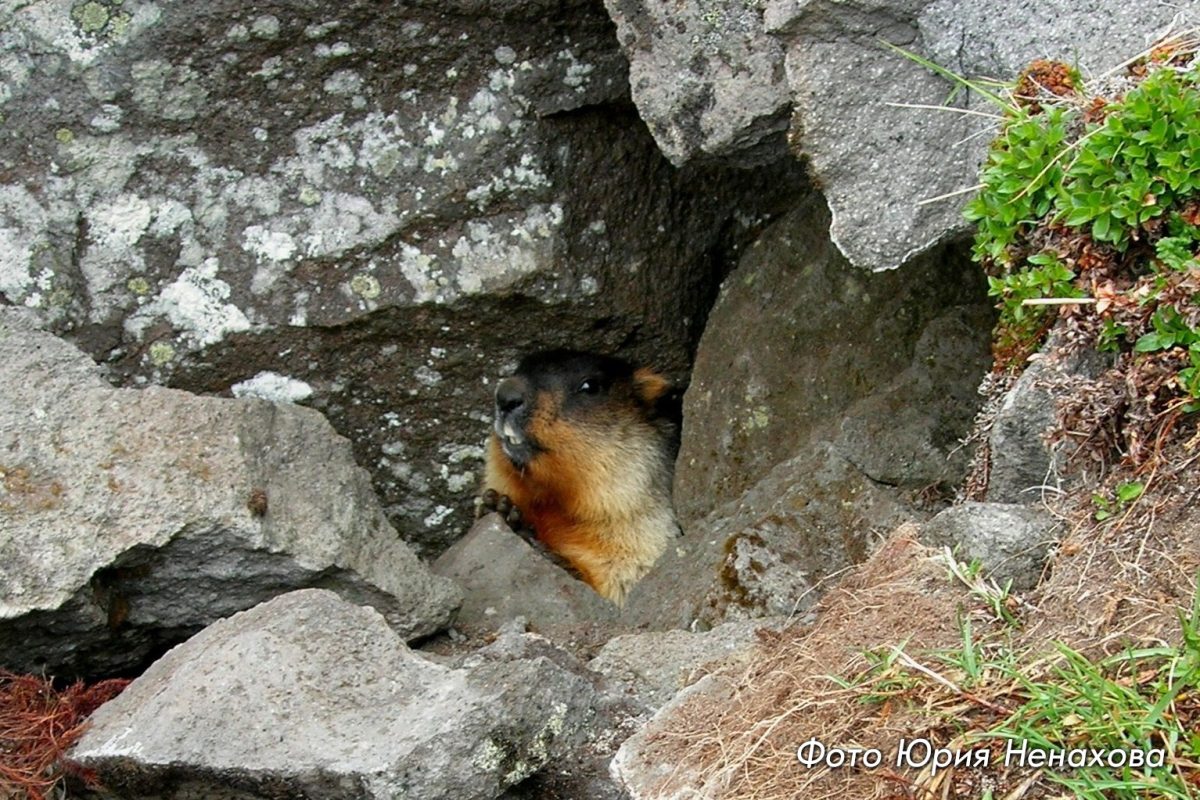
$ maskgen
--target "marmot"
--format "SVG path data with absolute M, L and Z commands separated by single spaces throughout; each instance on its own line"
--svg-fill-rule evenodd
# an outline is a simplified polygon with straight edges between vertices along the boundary
M 618 358 L 570 350 L 552 350 L 531 354 L 521 361 L 514 375 L 501 381 L 495 392 L 494 427 L 488 446 L 482 504 L 505 511 L 514 506 L 542 545 L 562 560 L 601 595 L 621 606 L 632 586 L 645 575 L 679 531 L 671 503 L 672 466 L 678 447 L 679 396 L 665 378 L 648 368 L 637 368 Z

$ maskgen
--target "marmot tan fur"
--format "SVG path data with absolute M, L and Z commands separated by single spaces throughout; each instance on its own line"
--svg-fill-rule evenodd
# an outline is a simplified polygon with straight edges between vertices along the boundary
M 487 449 L 484 495 L 494 504 L 497 498 L 509 499 L 541 544 L 562 559 L 599 593 L 620 606 L 631 588 L 654 564 L 678 532 L 670 497 L 677 425 L 671 417 L 672 395 L 669 381 L 647 368 L 636 369 L 621 359 L 568 350 L 538 352 L 521 360 L 515 374 L 499 383 L 495 397 L 494 427 Z

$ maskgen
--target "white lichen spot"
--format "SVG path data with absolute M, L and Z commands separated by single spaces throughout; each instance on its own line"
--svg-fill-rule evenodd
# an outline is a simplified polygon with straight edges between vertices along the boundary
M 259 70 L 250 74 L 265 79 L 270 79 L 275 77 L 282 73 L 283 69 L 283 59 L 278 56 L 273 56 L 264 60 Z
M 126 194 L 113 198 L 106 198 L 88 210 L 89 236 L 95 246 L 112 251 L 125 251 L 136 245 L 151 223 L 153 211 L 149 202 L 135 194 Z
M 254 36 L 261 39 L 274 39 L 279 35 L 280 29 L 280 22 L 278 18 L 273 15 L 267 14 L 259 17 L 254 20 L 251 26 L 251 31 Z
M 263 143 L 269 139 L 269 132 L 264 128 L 260 126 L 257 126 L 252 129 L 252 135 L 255 140 Z
M 564 84 L 578 92 L 585 91 L 586 78 L 595 70 L 593 65 L 580 62 L 571 50 L 563 50 L 558 53 L 558 59 L 567 61 L 567 67 L 563 80 Z
M 475 475 L 472 471 L 455 474 L 447 474 L 443 476 L 445 482 L 448 490 L 456 493 L 464 491 L 470 487 L 475 483 Z
M 597 294 L 599 291 L 599 285 L 597 280 L 591 276 L 585 276 L 580 281 L 579 287 L 581 292 L 586 295 L 591 296 Z
M 340 21 L 333 20 L 322 23 L 316 23 L 308 25 L 305 29 L 304 34 L 307 39 L 318 39 L 323 37 L 335 30 L 341 25 Z
M 254 255 L 258 260 L 277 262 L 289 260 L 296 254 L 297 246 L 292 236 L 285 232 L 271 231 L 259 225 L 251 225 L 244 230 L 242 249 Z
M 434 270 L 434 258 L 415 247 L 406 243 L 400 243 L 400 268 L 403 275 L 413 287 L 415 294 L 413 302 L 418 304 L 430 301 L 437 297 L 437 285 L 433 274 Z
M 506 235 L 496 230 L 491 222 L 472 221 L 467 223 L 467 234 L 456 241 L 451 252 L 459 262 L 457 277 L 458 287 L 464 293 L 473 294 L 511 284 L 523 276 L 533 272 L 552 259 L 552 238 L 563 221 L 562 207 L 557 204 L 546 206 L 538 204 L 530 207 L 523 219 L 512 224 Z
M 406 63 L 402 68 L 402 72 L 405 77 L 411 77 L 416 74 L 419 68 L 416 64 L 412 63 Z
M 217 258 L 209 258 L 202 265 L 185 269 L 176 280 L 164 288 L 156 299 L 139 309 L 126 320 L 125 329 L 135 338 L 140 338 L 146 327 L 157 317 L 164 317 L 194 345 L 205 346 L 216 343 L 230 333 L 249 330 L 250 322 L 242 310 L 227 301 L 232 290 L 229 284 L 217 277 L 218 263 Z
M 430 347 L 430 356 L 436 359 L 441 359 L 445 358 L 447 354 L 447 349 L 440 347 Z
M 124 112 L 122 108 L 114 104 L 108 103 L 101 105 L 98 113 L 88 122 L 90 128 L 99 133 L 112 133 L 119 129 Z
M 447 445 L 439 448 L 439 452 L 446 453 L 446 461 L 450 464 L 459 464 L 465 461 L 470 461 L 475 462 L 483 459 L 485 452 L 483 447 L 476 444 L 470 445 Z M 487 418 L 490 420 L 490 414 Z
M 351 70 L 338 70 L 324 81 L 323 88 L 326 93 L 337 95 L 352 95 L 358 92 L 363 84 L 363 79 L 355 72 Z
M 434 527 L 440 524 L 452 513 L 452 509 L 442 505 L 438 505 L 433 512 L 423 519 L 425 527 Z
M 445 129 L 440 127 L 434 122 L 430 122 L 428 125 L 429 134 L 425 137 L 423 144 L 428 147 L 438 146 L 442 143 L 445 137 Z
M 414 374 L 417 381 L 424 386 L 432 388 L 439 384 L 443 380 L 441 373 L 427 366 L 420 366 L 415 370 Z
M 317 258 L 337 255 L 351 248 L 374 245 L 387 239 L 399 226 L 399 219 L 393 207 L 379 211 L 364 197 L 338 192 L 330 192 L 323 195 L 319 204 L 306 212 L 309 231 L 302 238 L 303 249 L 308 257 Z
M 160 201 L 154 209 L 154 218 L 148 231 L 151 235 L 158 237 L 165 237 L 170 236 L 191 223 L 193 219 L 191 209 L 178 200 L 170 199 L 165 199 Z
M 493 54 L 496 61 L 503 65 L 508 66 L 514 63 L 517 55 L 514 49 L 506 45 L 501 45 L 495 49 Z
M 296 403 L 312 396 L 313 390 L 310 385 L 302 381 L 270 371 L 262 371 L 251 378 L 233 385 L 231 391 L 235 398 L 253 397 L 276 403 Z
M 353 47 L 347 42 L 343 41 L 338 41 L 331 45 L 319 42 L 314 49 L 314 54 L 320 58 L 334 58 L 343 57 L 352 54 L 354 51 Z
M 349 285 L 351 292 L 365 300 L 373 300 L 379 297 L 381 290 L 380 282 L 374 276 L 367 274 L 357 274 L 351 278 Z
M 247 41 L 250 37 L 250 32 L 247 26 L 241 23 L 236 23 L 229 27 L 225 35 L 228 40 L 235 42 L 242 42 Z

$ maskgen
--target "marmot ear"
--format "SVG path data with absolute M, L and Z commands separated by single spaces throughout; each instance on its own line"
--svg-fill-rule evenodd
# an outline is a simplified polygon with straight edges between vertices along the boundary
M 633 375 L 634 389 L 636 394 L 647 407 L 653 407 L 662 396 L 672 387 L 668 380 L 649 368 L 644 367 L 636 370 Z

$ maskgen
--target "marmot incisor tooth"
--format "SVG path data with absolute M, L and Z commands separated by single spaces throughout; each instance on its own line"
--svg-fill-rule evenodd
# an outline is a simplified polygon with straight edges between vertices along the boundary
M 677 397 L 667 380 L 648 368 L 635 369 L 625 360 L 578 351 L 551 350 L 524 357 L 513 376 L 503 380 L 496 389 L 494 427 L 487 450 L 484 492 L 493 501 L 506 495 L 544 547 L 564 560 L 597 592 L 620 606 L 631 588 L 649 570 L 679 531 L 671 503 L 672 469 L 677 446 Z

